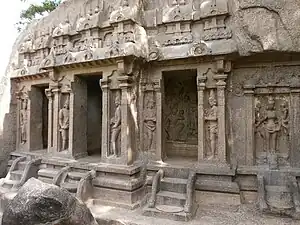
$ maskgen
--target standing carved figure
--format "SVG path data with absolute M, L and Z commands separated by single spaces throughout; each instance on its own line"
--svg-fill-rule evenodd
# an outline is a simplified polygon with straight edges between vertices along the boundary
M 59 122 L 61 135 L 62 141 L 62 150 L 66 150 L 67 146 L 68 137 L 69 123 L 69 100 L 67 99 L 62 109 L 60 109 L 59 114 Z
M 147 105 L 144 114 L 145 112 L 144 124 L 146 128 L 146 149 L 147 151 L 153 149 L 153 143 L 154 135 L 156 127 L 156 112 L 154 108 L 155 106 L 153 99 L 149 99 L 149 100 L 147 103 Z
M 21 103 L 20 118 L 20 122 L 21 144 L 25 144 L 27 140 L 27 101 L 25 98 L 24 101 L 23 99 Z
M 286 100 L 284 100 L 284 101 L 280 106 L 282 115 L 281 118 L 281 125 L 283 129 L 284 134 L 287 134 L 288 136 L 288 123 L 289 115 L 288 104 Z
M 263 119 L 259 122 L 257 126 L 258 126 L 262 125 L 264 129 L 265 133 L 266 150 L 270 153 L 276 152 L 276 149 L 277 135 L 280 130 L 281 126 L 278 122 L 278 118 L 277 118 L 275 106 L 275 102 L 274 97 L 270 96 L 267 101 L 266 114 Z
M 109 155 L 112 155 L 117 156 L 117 142 L 121 129 L 121 113 L 120 102 L 120 98 L 118 95 L 115 99 L 115 103 L 116 107 L 114 116 L 111 120 L 111 124 L 110 122 L 111 128 L 111 150 Z
M 218 127 L 217 120 L 217 110 L 218 112 L 217 104 L 213 90 L 210 91 L 209 102 L 210 107 L 206 112 L 205 120 L 209 123 L 208 124 L 209 138 L 211 151 L 211 155 L 208 159 L 210 160 L 216 157 L 216 143 Z

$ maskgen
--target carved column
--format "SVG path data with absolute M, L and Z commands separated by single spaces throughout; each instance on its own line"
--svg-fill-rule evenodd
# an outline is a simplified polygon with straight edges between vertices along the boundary
M 29 131 L 30 131 L 29 127 L 30 117 L 29 118 L 30 103 L 29 94 L 27 90 L 21 90 L 16 93 L 17 103 L 17 110 L 18 108 L 17 115 L 17 139 L 16 143 L 18 152 L 19 151 L 29 151 Z M 26 136 L 26 140 L 25 143 L 22 139 L 22 129 L 24 130 Z M 21 126 L 21 116 L 23 120 L 23 126 Z
M 291 147 L 290 158 L 291 162 L 290 162 L 292 167 L 300 167 L 300 150 L 299 152 L 300 144 L 300 130 L 298 126 L 300 123 L 300 87 L 293 87 L 291 91 L 291 102 L 289 112 L 290 110 L 290 120 L 289 122 Z
M 140 105 L 139 109 L 140 117 L 140 134 L 141 150 L 143 151 L 147 150 L 145 148 L 144 131 L 145 133 L 144 122 L 144 117 L 145 115 L 144 110 L 146 91 L 147 90 L 146 85 L 147 82 L 144 80 L 143 79 L 140 83 L 141 91 L 142 95 L 140 99 L 139 105 Z
M 100 85 L 102 89 L 102 112 L 103 110 L 102 117 L 102 138 L 101 155 L 102 159 L 106 159 L 108 155 L 110 138 L 110 104 L 109 106 L 110 100 L 110 92 L 109 85 L 110 81 L 107 76 L 103 76 L 103 79 L 100 80 Z
M 161 79 L 157 79 L 155 80 L 154 81 L 154 88 L 156 99 L 156 111 L 157 109 L 156 115 L 157 119 L 156 124 L 156 160 L 160 161 L 163 160 L 164 160 L 166 154 L 164 150 L 163 152 L 164 146 L 164 141 L 163 122 L 163 94 L 164 96 L 163 80 Z
M 225 92 L 226 84 L 225 80 L 227 77 L 228 76 L 225 74 L 214 76 L 217 81 L 216 85 L 217 87 L 217 92 L 218 112 L 218 143 L 217 147 L 218 151 L 218 158 L 220 162 L 225 163 L 226 163 L 226 136 L 226 126 L 225 107 Z
M 245 133 L 246 138 L 245 143 L 245 147 L 246 165 L 252 166 L 255 162 L 255 158 L 254 143 L 255 136 L 254 135 L 254 123 L 255 119 L 254 112 L 254 87 L 250 86 L 245 86 L 244 89 L 244 107 L 245 116 L 244 114 L 246 132 Z
M 204 120 L 204 94 L 205 86 L 206 76 L 200 75 L 199 72 L 200 72 L 198 69 L 197 73 L 198 73 L 197 77 L 197 81 L 198 101 L 198 162 L 200 162 L 204 160 L 205 158 L 205 142 L 204 135 L 205 137 Z
M 133 149 L 132 136 L 135 132 L 132 125 L 132 118 L 130 115 L 130 101 L 129 103 L 130 98 L 129 96 L 131 95 L 130 90 L 132 86 L 132 78 L 129 76 L 122 76 L 122 75 L 118 77 L 118 81 L 121 82 L 119 86 L 121 90 L 121 153 L 120 157 L 121 159 L 121 163 L 126 165 L 130 165 L 134 162 L 135 158 L 135 149 Z
M 53 95 L 52 90 L 49 86 L 49 88 L 45 90 L 45 93 L 47 97 L 48 101 L 48 149 L 48 153 L 50 153 L 52 152 L 53 142 Z
M 60 152 L 59 151 L 60 144 L 59 142 L 60 138 L 59 125 L 59 119 L 60 101 L 60 89 L 58 84 L 54 85 L 52 90 L 53 96 L 53 129 L 53 139 L 52 147 L 53 145 L 52 153 Z

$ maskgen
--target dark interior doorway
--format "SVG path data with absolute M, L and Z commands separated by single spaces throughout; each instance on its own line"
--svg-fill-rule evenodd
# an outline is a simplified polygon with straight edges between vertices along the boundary
M 87 147 L 88 155 L 101 155 L 101 150 L 102 128 L 102 90 L 100 86 L 99 82 L 102 77 L 101 75 L 91 75 L 89 76 L 82 76 L 83 80 L 85 80 L 87 89 Z

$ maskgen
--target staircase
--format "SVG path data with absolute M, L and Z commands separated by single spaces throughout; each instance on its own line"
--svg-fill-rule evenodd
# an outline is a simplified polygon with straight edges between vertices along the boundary
M 85 176 L 86 172 L 79 172 L 69 171 L 68 173 L 67 171 L 65 178 L 61 184 L 60 183 L 60 187 L 67 189 L 68 191 L 74 195 L 76 195 L 78 188 L 80 180 Z
M 153 176 L 152 183 L 151 194 L 150 194 L 147 205 L 143 210 L 143 215 L 150 216 L 165 218 L 171 219 L 179 221 L 190 221 L 195 214 L 198 207 L 195 201 L 194 193 L 195 187 L 196 173 L 191 171 L 187 169 L 180 169 L 180 170 L 172 168 L 165 168 L 160 170 Z
M 33 159 L 22 156 L 16 157 L 18 156 L 11 156 L 11 158 L 8 163 L 8 169 L 9 167 L 7 174 L 5 178 L 0 179 L 0 190 L 1 196 L 0 201 L 1 205 L 0 210 L 1 211 L 5 208 L 7 204 L 16 194 L 19 188 L 22 187 L 27 180 L 33 177 L 37 178 L 38 167 L 41 163 L 41 159 Z
M 29 178 L 33 177 L 37 178 L 38 165 L 40 164 L 41 160 L 42 159 L 32 159 L 22 156 L 21 157 L 17 157 L 10 160 L 9 161 L 8 165 L 9 169 L 7 174 L 6 177 L 1 179 L 0 182 L 0 186 L 2 190 L 16 190 L 20 188 Z
M 64 167 L 60 166 L 47 165 L 43 165 L 43 168 L 38 171 L 38 179 L 42 181 L 47 183 L 56 185 L 69 191 L 73 195 L 79 198 L 84 201 L 90 197 L 92 186 L 91 180 L 95 177 L 96 171 L 88 171 L 72 169 L 71 167 L 67 166 Z

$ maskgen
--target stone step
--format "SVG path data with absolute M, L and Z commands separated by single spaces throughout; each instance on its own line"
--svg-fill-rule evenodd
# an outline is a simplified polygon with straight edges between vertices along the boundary
M 12 159 L 11 158 L 8 162 L 8 166 L 11 166 L 14 160 Z
M 159 169 L 163 169 L 164 173 L 164 177 L 170 177 L 175 178 L 188 179 L 189 174 L 190 170 L 191 169 L 185 168 L 176 168 L 166 167 L 160 168 L 162 167 L 154 166 L 150 165 L 148 169 L 148 175 L 153 176 L 154 176 Z
M 196 189 L 203 191 L 214 191 L 219 192 L 234 193 L 239 194 L 240 192 L 240 190 L 238 184 L 235 182 L 231 182 L 215 180 L 206 180 L 198 179 L 195 184 Z
M 41 177 L 45 177 L 53 179 L 60 170 L 59 169 L 47 168 L 45 169 L 40 169 L 38 172 L 38 176 Z
M 193 218 L 196 213 L 197 209 L 197 206 L 193 207 L 193 212 L 188 214 L 183 211 L 179 212 L 167 212 L 160 210 L 159 210 L 156 208 L 149 208 L 147 205 L 143 210 L 142 214 L 145 216 L 160 218 L 171 220 L 188 222 L 189 221 Z M 165 206 L 168 207 L 168 205 Z
M 21 180 L 22 176 L 24 172 L 24 170 L 15 170 L 11 172 L 11 174 L 10 179 L 13 180 L 17 180 L 17 181 Z
M 161 180 L 161 184 L 160 189 L 163 191 L 167 191 L 181 193 L 186 193 L 187 180 L 185 179 L 175 178 L 165 177 Z
M 26 164 L 27 166 L 28 161 L 22 161 L 18 163 L 17 166 L 18 170 L 25 170 Z
M 180 207 L 184 206 L 186 199 L 186 194 L 174 192 L 166 191 L 159 191 L 157 194 L 156 204 L 161 205 L 167 205 L 182 206 Z
M 73 172 L 68 172 L 68 178 L 72 179 L 73 180 L 80 181 L 81 179 L 86 173 L 79 172 L 75 172 L 71 171 Z
M 75 183 L 74 183 L 65 182 L 61 184 L 61 187 L 66 189 L 70 192 L 72 193 L 76 193 L 77 191 L 77 187 L 79 186 Z
M 9 189 L 13 187 L 13 185 L 17 184 L 19 181 L 15 180 L 5 179 L 3 184 L 3 188 L 8 188 Z
M 43 182 L 45 183 L 52 184 L 53 184 L 53 179 L 46 177 L 39 177 L 38 179 Z

